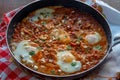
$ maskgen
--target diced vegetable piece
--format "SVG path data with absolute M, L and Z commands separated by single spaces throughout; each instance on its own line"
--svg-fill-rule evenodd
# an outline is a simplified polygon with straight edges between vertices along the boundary
M 72 62 L 71 65 L 72 66 L 76 66 L 78 64 L 76 62 Z
M 36 52 L 33 51 L 29 52 L 29 55 L 33 56 L 35 53 Z
M 96 46 L 94 46 L 93 49 L 96 50 L 101 50 L 102 48 L 102 46 L 98 45 Z
M 46 22 L 44 21 L 40 23 L 44 26 L 46 25 Z
M 80 35 L 77 40 L 79 41 L 83 39 L 82 38 Z
M 51 74 L 55 74 L 55 70 L 51 70 Z
M 67 47 L 67 50 L 71 50 L 72 48 L 69 44 Z

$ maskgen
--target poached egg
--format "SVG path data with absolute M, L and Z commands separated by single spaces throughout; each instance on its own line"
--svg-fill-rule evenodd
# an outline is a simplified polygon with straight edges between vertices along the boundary
M 62 71 L 66 72 L 67 73 L 73 73 L 77 71 L 81 71 L 80 70 L 82 66 L 81 62 L 76 60 L 74 56 L 72 55 L 70 51 L 59 51 L 61 52 L 57 52 L 57 59 L 58 59 L 57 63 Z
M 13 53 L 14 53 L 14 54 L 17 60 L 18 59 L 20 62 L 22 56 L 22 59 L 28 62 L 29 63 L 33 63 L 34 61 L 32 59 L 32 55 L 29 53 L 34 52 L 33 54 L 36 54 L 38 52 L 38 48 L 34 46 L 32 46 L 30 41 L 28 40 L 24 40 L 19 43 L 18 44 L 16 48 Z M 31 43 L 34 44 L 36 43 Z

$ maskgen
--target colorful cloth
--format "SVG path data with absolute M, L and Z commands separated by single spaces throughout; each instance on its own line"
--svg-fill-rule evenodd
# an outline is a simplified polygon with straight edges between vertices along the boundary
M 20 10 L 23 7 L 19 8 L 4 14 L 2 21 L 0 24 L 0 80 L 39 80 L 39 79 L 31 75 L 26 73 L 20 69 L 20 68 L 16 66 L 12 59 L 10 55 L 10 53 L 6 45 L 6 39 L 5 41 L 6 34 L 5 36 L 6 29 L 10 21 L 16 12 Z M 113 49 L 114 49 L 112 53 L 116 53 L 115 54 L 111 54 L 110 56 L 112 56 L 111 59 L 111 61 L 105 62 L 107 63 L 103 65 L 101 71 L 100 69 L 98 73 L 97 71 L 98 74 L 95 73 L 97 72 L 92 72 L 92 75 L 89 76 L 81 79 L 81 80 L 85 79 L 83 80 L 90 80 L 95 78 L 95 80 L 106 80 L 111 79 L 111 80 L 116 78 L 117 75 L 114 73 L 119 72 L 120 72 L 120 68 L 119 68 L 115 66 L 120 66 L 120 64 L 118 64 L 120 60 L 120 54 L 114 55 L 117 53 L 119 53 L 119 51 L 117 51 L 118 45 L 116 49 L 115 46 Z M 112 25 L 114 26 L 114 28 L 110 28 L 114 31 L 112 32 L 116 32 L 116 28 L 115 30 L 116 25 Z M 88 1 L 87 4 L 91 5 L 90 1 L 89 3 L 90 0 L 86 0 Z M 46 79 L 44 78 L 40 79 L 42 80 Z M 105 8 L 104 7 L 103 5 L 103 8 L 104 9 L 107 9 Z M 114 67 L 115 69 L 112 68 Z M 108 74 L 111 73 L 113 74 Z M 100 3 L 102 3 L 101 1 Z M 116 52 L 114 51 L 116 50 Z M 114 60 L 115 58 L 115 62 Z M 108 17 L 109 19 L 109 16 Z M 101 75 L 102 74 L 104 75 Z

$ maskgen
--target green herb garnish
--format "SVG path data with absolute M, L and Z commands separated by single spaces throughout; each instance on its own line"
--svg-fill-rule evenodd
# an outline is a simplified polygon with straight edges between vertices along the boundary
M 67 50 L 71 50 L 72 48 L 69 44 L 67 47 Z
M 101 50 L 102 48 L 102 46 L 98 45 L 96 46 L 94 46 L 93 49 L 96 50 Z
M 46 22 L 44 21 L 40 23 L 44 26 L 46 25 Z
M 76 62 L 72 62 L 71 65 L 72 66 L 76 66 L 78 64 Z
M 80 35 L 77 40 L 79 41 L 83 39 L 82 38 Z
M 44 42 L 47 40 L 43 39 L 40 38 L 41 41 Z
M 51 74 L 55 74 L 55 70 L 51 70 L 51 72 L 50 70 Z
M 48 13 L 41 13 L 39 14 L 45 18 L 49 17 L 50 15 L 51 17 L 51 13 L 47 12 Z
M 45 14 L 41 12 L 40 15 L 44 15 Z
M 34 40 L 35 43 L 40 42 L 38 40 Z
M 42 50 L 42 47 L 38 46 L 40 47 L 36 47 L 40 50 Z
M 35 53 L 35 51 L 31 51 L 30 53 L 29 51 L 29 55 L 33 56 Z
M 50 13 L 46 13 L 45 16 L 45 18 L 50 16 L 51 14 Z
M 57 40 L 61 40 L 60 36 L 59 38 L 58 36 Z
M 24 46 L 27 46 L 29 44 L 24 44 Z
M 67 38 L 67 35 L 65 35 L 64 38 Z

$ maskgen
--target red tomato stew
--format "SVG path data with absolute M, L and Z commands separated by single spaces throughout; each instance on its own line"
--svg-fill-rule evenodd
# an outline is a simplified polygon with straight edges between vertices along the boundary
M 98 63 L 104 56 L 106 53 L 107 48 L 108 44 L 106 36 L 104 30 L 103 30 L 101 25 L 89 14 L 84 12 L 79 11 L 75 9 L 62 7 L 63 6 L 52 6 L 48 7 L 42 8 L 30 13 L 29 15 L 16 25 L 16 26 L 11 42 L 11 46 L 13 53 L 18 60 L 28 67 L 39 72 L 47 74 L 56 75 L 60 75 L 58 76 L 73 74 L 81 72 L 86 70 L 92 67 Z

